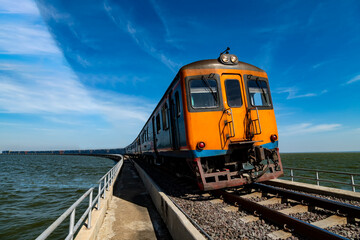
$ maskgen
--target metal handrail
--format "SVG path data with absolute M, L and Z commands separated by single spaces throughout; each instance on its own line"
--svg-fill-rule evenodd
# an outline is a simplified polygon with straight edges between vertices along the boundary
M 232 131 L 231 133 L 231 129 L 229 125 L 230 132 L 230 134 L 229 138 L 232 137 L 234 137 L 236 134 L 234 124 L 234 122 L 232 108 L 230 108 L 224 111 L 228 112 L 226 111 L 230 110 L 231 118 L 231 122 L 227 122 L 231 124 L 230 125 L 232 125 Z
M 98 182 L 98 192 L 97 196 L 93 199 L 93 195 L 94 187 L 91 188 L 85 193 L 55 221 L 41 234 L 34 240 L 42 240 L 47 238 L 70 214 L 69 232 L 65 239 L 68 240 L 73 239 L 74 235 L 82 224 L 85 224 L 85 220 L 87 219 L 86 227 L 91 229 L 91 213 L 94 208 L 98 210 L 100 209 L 100 205 L 101 199 L 105 199 L 106 195 L 106 191 L 108 191 L 115 178 L 118 174 L 123 164 L 123 155 L 117 155 L 121 158 L 118 163 L 103 176 Z M 89 203 L 88 207 L 79 220 L 75 223 L 75 215 L 76 209 L 80 203 L 82 203 L 89 195 Z
M 254 133 L 252 134 L 256 135 L 260 135 L 262 132 L 260 120 L 258 111 L 258 107 L 253 107 L 248 109 L 250 110 L 250 111 L 255 109 L 256 110 L 257 118 L 258 119 L 253 120 L 251 117 L 251 111 L 250 114 L 250 119 L 251 123 L 254 122 L 254 124 L 252 125 L 254 129 Z M 259 129 L 261 131 L 257 132 L 257 128 L 255 122 L 258 121 Z M 256 130 L 256 134 L 255 132 Z
M 349 175 L 353 175 L 360 176 L 360 173 L 356 173 L 342 172 L 336 171 L 320 170 L 309 169 L 299 168 L 294 168 L 284 167 L 284 169 L 302 170 L 303 171 L 315 171 L 320 172 L 331 173 L 338 174 Z
M 355 187 L 360 187 L 360 185 L 359 184 L 355 184 L 354 176 L 360 176 L 360 174 L 356 173 L 342 172 L 336 171 L 318 170 L 310 169 L 298 168 L 294 168 L 284 167 L 285 170 L 290 170 L 290 175 L 291 181 L 294 181 L 294 178 L 299 179 L 315 180 L 318 186 L 320 186 L 320 182 L 326 182 L 339 184 L 348 185 L 352 187 L 352 191 L 354 192 L 356 191 Z M 350 179 L 351 183 L 342 182 L 326 179 L 320 179 L 319 174 L 320 172 L 325 173 L 337 174 L 342 175 L 346 175 L 350 176 Z M 295 176 L 294 174 L 294 170 L 302 171 L 306 172 L 310 172 L 314 173 L 315 171 L 315 178 L 304 176 Z

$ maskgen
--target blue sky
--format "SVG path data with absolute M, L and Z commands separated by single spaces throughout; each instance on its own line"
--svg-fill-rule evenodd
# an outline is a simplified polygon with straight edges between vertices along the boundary
M 112 148 L 124 147 L 131 142 L 143 125 L 180 67 L 193 61 L 215 58 L 227 47 L 243 61 L 260 67 L 268 73 L 279 131 L 280 148 L 282 152 L 343 151 L 360 151 L 360 98 L 359 94 L 360 82 L 360 2 L 356 0 L 332 1 L 290 1 L 187 1 L 143 0 L 132 1 L 92 0 L 64 1 L 0 0 L 0 150 L 34 150 Z

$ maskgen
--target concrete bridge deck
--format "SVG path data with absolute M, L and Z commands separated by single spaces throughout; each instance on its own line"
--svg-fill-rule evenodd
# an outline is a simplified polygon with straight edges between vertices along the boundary
M 103 223 L 97 235 L 97 240 L 111 240 L 134 239 L 172 239 L 165 225 L 155 207 L 136 170 L 130 161 L 126 160 L 125 159 L 123 167 L 115 183 L 113 190 L 113 195 Z

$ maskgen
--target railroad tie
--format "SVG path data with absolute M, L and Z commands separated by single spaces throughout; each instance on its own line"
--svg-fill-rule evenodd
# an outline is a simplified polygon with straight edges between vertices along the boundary
M 273 204 L 282 203 L 282 199 L 280 198 L 274 197 L 263 201 L 257 202 L 259 204 L 265 206 L 263 205 L 268 205 Z
M 280 210 L 278 211 L 287 215 L 292 214 L 306 212 L 308 212 L 308 206 L 302 205 L 301 204 L 288 208 Z M 284 231 L 285 230 L 277 230 L 279 231 L 275 231 L 268 234 L 267 236 L 272 239 L 286 239 L 292 236 L 292 233 Z
M 223 210 L 227 212 L 235 212 L 239 211 L 239 207 L 233 206 L 227 206 L 229 207 L 224 207 Z
M 299 213 L 308 212 L 308 208 L 310 207 L 304 205 L 298 204 L 300 205 L 297 205 L 293 207 L 288 208 L 280 210 L 278 211 L 288 215 L 291 214 Z
M 216 199 L 218 198 L 210 200 L 211 203 L 214 204 L 223 203 L 223 200 L 221 199 Z
M 241 195 L 242 198 L 247 198 L 245 199 L 254 198 L 260 197 L 258 198 L 262 197 L 262 193 L 260 192 L 254 192 L 252 193 L 244 195 Z
M 254 222 L 259 220 L 259 217 L 253 216 L 254 215 L 250 215 L 243 217 L 239 219 L 241 222 L 246 223 Z
M 333 215 L 325 219 L 319 221 L 313 222 L 311 224 L 324 229 L 330 227 L 337 225 L 343 225 L 347 224 L 347 219 L 348 218 L 335 215 Z
M 272 233 L 267 234 L 268 237 L 272 239 L 286 239 L 291 237 L 292 235 L 292 233 L 281 230 L 277 230 L 279 231 L 270 232 Z
M 204 193 L 200 196 L 208 198 L 212 196 L 208 193 Z

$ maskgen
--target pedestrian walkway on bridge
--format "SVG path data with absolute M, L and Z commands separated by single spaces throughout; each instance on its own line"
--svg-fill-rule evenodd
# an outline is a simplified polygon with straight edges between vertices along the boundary
M 114 195 L 111 201 L 104 220 L 99 232 L 97 236 L 97 240 L 111 240 L 134 239 L 172 239 L 166 227 L 152 202 L 150 196 L 147 192 L 132 163 L 128 160 L 124 160 L 124 165 L 114 185 Z

